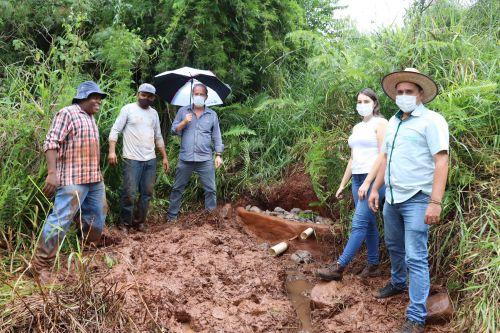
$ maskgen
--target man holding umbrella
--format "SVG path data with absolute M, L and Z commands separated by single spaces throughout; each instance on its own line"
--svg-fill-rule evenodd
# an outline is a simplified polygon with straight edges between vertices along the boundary
M 221 136 L 218 117 L 216 112 L 206 106 L 206 102 L 208 97 L 208 87 L 202 83 L 195 83 L 192 89 L 192 103 L 179 109 L 171 127 L 172 133 L 181 137 L 181 144 L 178 164 L 177 166 L 174 183 L 170 197 L 170 205 L 168 211 L 168 216 L 169 220 L 175 220 L 179 212 L 181 203 L 182 195 L 193 171 L 198 174 L 203 185 L 205 193 L 205 209 L 209 211 L 216 209 L 216 195 L 215 168 L 219 168 L 223 162 L 221 157 L 224 147 Z M 215 151 L 215 162 L 213 157 Z

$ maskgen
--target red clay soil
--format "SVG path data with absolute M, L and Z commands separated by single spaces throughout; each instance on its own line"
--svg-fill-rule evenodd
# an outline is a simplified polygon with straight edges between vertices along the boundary
M 195 213 L 182 218 L 175 224 L 159 224 L 151 226 L 147 232 L 123 234 L 121 244 L 102 249 L 102 254 L 95 257 L 102 260 L 94 264 L 95 274 L 103 276 L 106 284 L 117 284 L 120 292 L 124 293 L 124 308 L 140 332 L 164 331 L 175 332 L 300 332 L 300 322 L 288 297 L 285 284 L 289 272 L 302 276 L 314 285 L 320 282 L 313 275 L 313 271 L 323 264 L 319 262 L 299 266 L 290 260 L 291 250 L 279 257 L 270 257 L 267 253 L 268 245 L 245 230 L 234 215 L 225 221 L 214 214 L 210 215 Z M 398 296 L 388 300 L 375 300 L 370 293 L 383 286 L 389 276 L 364 281 L 347 271 L 343 282 L 338 283 L 338 300 L 333 306 L 316 308 L 311 312 L 313 332 L 393 332 L 404 322 L 404 309 L 408 300 L 406 296 Z M 451 332 L 448 326 L 430 326 L 426 332 Z M 336 241 L 330 241 L 331 252 L 338 252 Z M 108 265 L 103 263 L 106 256 Z
M 290 210 L 294 208 L 299 208 L 305 210 L 315 210 L 326 216 L 321 208 L 316 206 L 310 206 L 310 203 L 319 202 L 319 200 L 313 189 L 310 177 L 304 170 L 304 166 L 297 164 L 289 168 L 283 180 L 273 186 L 265 188 L 257 199 L 260 208 L 268 208 L 272 209 L 276 207 L 281 207 L 286 210 Z

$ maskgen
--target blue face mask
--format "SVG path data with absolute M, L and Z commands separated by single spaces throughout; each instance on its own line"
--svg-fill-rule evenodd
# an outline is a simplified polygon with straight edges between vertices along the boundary
M 193 104 L 197 107 L 201 107 L 205 105 L 205 98 L 204 96 L 196 95 L 194 96 L 193 97 Z
M 395 101 L 397 105 L 402 111 L 406 113 L 410 113 L 416 109 L 417 105 L 416 100 L 416 96 L 408 95 L 397 95 Z

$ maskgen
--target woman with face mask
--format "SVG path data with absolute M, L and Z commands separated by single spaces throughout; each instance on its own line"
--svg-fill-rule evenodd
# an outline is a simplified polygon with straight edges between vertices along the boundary
M 379 237 L 376 216 L 369 208 L 367 199 L 371 189 L 371 185 L 377 174 L 381 160 L 381 148 L 387 124 L 387 120 L 380 116 L 380 105 L 376 93 L 367 87 L 358 94 L 356 108 L 358 114 L 362 117 L 362 121 L 355 125 L 348 141 L 351 151 L 351 155 L 336 195 L 337 199 L 342 199 L 344 189 L 352 176 L 352 193 L 355 205 L 355 211 L 352 222 L 351 234 L 342 254 L 333 264 L 317 271 L 318 277 L 327 280 L 341 280 L 345 268 L 351 261 L 365 241 L 368 254 L 368 262 L 364 269 L 360 272 L 362 277 L 371 277 L 379 275 Z M 380 198 L 384 198 L 385 188 L 379 188 Z

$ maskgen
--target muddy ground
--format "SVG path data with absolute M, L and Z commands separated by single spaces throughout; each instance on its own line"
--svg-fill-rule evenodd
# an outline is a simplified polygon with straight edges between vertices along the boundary
M 137 331 L 149 332 L 154 331 L 193 332 L 298 332 L 303 328 L 287 292 L 286 280 L 305 279 L 310 288 L 320 282 L 313 276 L 313 271 L 341 248 L 340 239 L 331 242 L 331 252 L 315 258 L 315 263 L 303 265 L 296 264 L 290 260 L 290 251 L 280 257 L 270 257 L 266 251 L 268 244 L 246 231 L 234 216 L 224 221 L 216 214 L 195 213 L 181 218 L 176 224 L 159 223 L 149 226 L 149 230 L 143 233 L 137 232 L 121 233 L 121 244 L 101 249 L 96 257 L 93 269 L 109 285 L 116 283 L 120 292 L 124 293 L 124 308 L 135 323 Z M 372 291 L 383 286 L 388 278 L 388 269 L 385 276 L 363 281 L 352 272 L 363 264 L 361 257 L 346 274 L 343 281 L 334 286 L 338 291 L 338 300 L 333 307 L 312 308 L 311 314 L 312 332 L 394 332 L 403 322 L 407 296 L 398 296 L 388 300 L 376 300 L 371 295 Z M 427 332 L 450 332 L 449 326 L 428 326 Z M 308 295 L 308 287 L 302 294 Z

